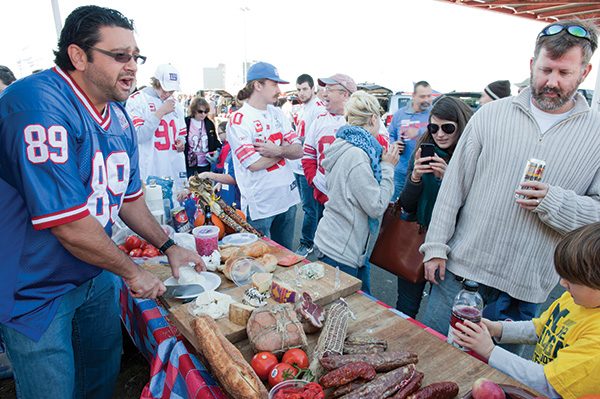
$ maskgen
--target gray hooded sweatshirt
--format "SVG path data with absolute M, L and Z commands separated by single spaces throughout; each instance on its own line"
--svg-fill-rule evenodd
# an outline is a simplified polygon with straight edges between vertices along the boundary
M 364 266 L 367 256 L 374 245 L 378 231 L 371 235 L 369 231 L 368 218 L 381 219 L 391 199 L 394 188 L 393 178 L 394 174 L 394 166 L 386 162 L 381 163 L 382 179 L 379 184 L 374 176 L 368 155 L 361 149 L 339 138 L 325 151 L 323 166 L 325 170 L 329 201 L 325 204 L 324 214 L 318 225 L 314 241 L 319 250 L 327 256 L 343 264 L 356 268 Z

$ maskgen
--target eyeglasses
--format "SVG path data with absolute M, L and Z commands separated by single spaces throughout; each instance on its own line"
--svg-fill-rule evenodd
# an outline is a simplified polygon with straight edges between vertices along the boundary
M 579 25 L 565 25 L 556 23 L 558 24 L 553 24 L 546 27 L 541 31 L 538 37 L 548 36 L 552 36 L 558 34 L 564 30 L 572 36 L 589 40 L 593 46 L 597 46 L 596 45 L 593 40 L 589 31 L 583 27 Z
M 196 113 L 204 114 L 208 114 L 210 112 L 207 110 L 198 109 L 197 111 L 196 109 Z
M 90 49 L 95 50 L 101 53 L 111 57 L 120 63 L 127 63 L 133 58 L 137 65 L 141 65 L 145 63 L 147 57 L 137 54 L 122 53 L 122 52 L 117 53 L 98 48 L 89 46 Z
M 443 132 L 447 134 L 452 134 L 456 131 L 456 127 L 455 125 L 451 123 L 447 123 L 440 125 L 432 123 L 428 123 L 427 128 L 428 132 L 432 135 L 436 134 L 440 130 L 440 126 Z

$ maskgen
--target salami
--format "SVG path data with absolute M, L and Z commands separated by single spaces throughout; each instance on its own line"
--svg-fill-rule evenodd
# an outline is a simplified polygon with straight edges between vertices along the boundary
M 413 375 L 414 370 L 414 365 L 411 364 L 405 367 L 398 368 L 387 373 L 381 375 L 348 394 L 341 397 L 343 399 L 380 399 L 390 396 L 403 386 L 406 385 L 407 380 Z
M 413 364 L 418 362 L 418 358 L 415 353 L 398 351 L 389 351 L 387 352 L 368 354 L 342 355 L 332 355 L 325 357 L 320 360 L 322 366 L 327 370 L 333 370 L 349 363 L 364 362 L 373 366 L 377 372 L 383 372 L 392 370 L 409 364 Z
M 408 397 L 408 399 L 449 399 L 453 398 L 457 395 L 459 391 L 459 387 L 456 383 L 452 382 L 437 382 L 439 383 L 434 383 L 423 388 L 422 388 L 414 394 Z
M 406 399 L 411 394 L 415 392 L 420 388 L 424 375 L 423 373 L 416 371 L 412 377 L 405 386 L 400 389 L 397 393 L 393 395 L 390 399 Z
M 349 363 L 326 374 L 318 381 L 324 388 L 339 387 L 359 378 L 370 381 L 376 377 L 376 371 L 370 364 L 363 362 L 357 362 L 353 363 Z
M 341 396 L 345 395 L 363 386 L 366 382 L 366 381 L 361 379 L 357 379 L 345 385 L 341 386 L 337 388 L 331 393 L 331 397 L 333 398 L 337 398 Z

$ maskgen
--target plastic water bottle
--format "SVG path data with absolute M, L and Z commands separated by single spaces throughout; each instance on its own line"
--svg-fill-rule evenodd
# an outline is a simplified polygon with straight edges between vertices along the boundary
M 455 328 L 456 324 L 468 320 L 474 323 L 479 323 L 481 320 L 483 307 L 484 303 L 482 298 L 478 291 L 479 286 L 478 283 L 470 280 L 464 280 L 462 288 L 454 299 L 452 310 L 452 314 L 450 322 L 450 326 Z M 451 329 L 449 329 L 447 340 L 447 342 L 462 350 L 466 350 L 465 348 L 453 342 L 454 340 Z

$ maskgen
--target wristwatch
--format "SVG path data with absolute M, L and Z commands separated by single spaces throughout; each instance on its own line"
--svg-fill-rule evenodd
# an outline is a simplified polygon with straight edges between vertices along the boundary
M 169 238 L 159 249 L 160 252 L 164 254 L 169 248 L 176 244 L 173 239 Z

